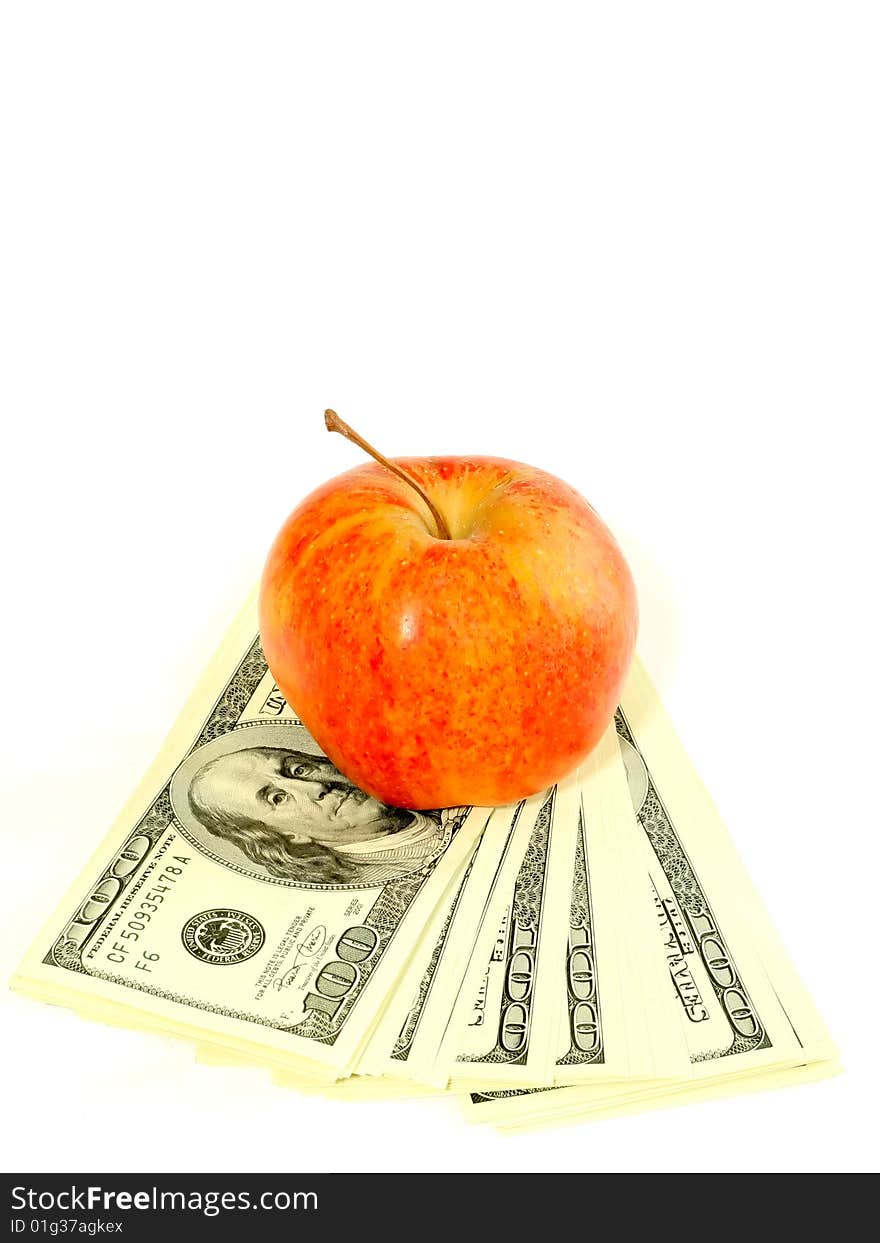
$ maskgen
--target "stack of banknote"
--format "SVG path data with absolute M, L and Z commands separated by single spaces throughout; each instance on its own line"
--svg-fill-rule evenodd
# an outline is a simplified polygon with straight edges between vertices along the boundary
M 601 1116 L 823 1077 L 837 1070 L 836 1051 L 641 665 L 635 663 L 614 721 L 596 750 L 566 780 L 513 806 L 412 813 L 384 806 L 354 788 L 321 752 L 275 684 L 261 652 L 252 601 L 232 629 L 148 774 L 33 946 L 13 983 L 25 993 L 107 1022 L 191 1038 L 204 1061 L 265 1067 L 284 1085 L 353 1099 L 456 1094 L 469 1118 L 509 1129 Z

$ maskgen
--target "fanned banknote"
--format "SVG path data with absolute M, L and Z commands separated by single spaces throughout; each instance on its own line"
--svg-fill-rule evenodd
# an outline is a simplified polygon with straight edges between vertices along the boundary
M 665 966 L 654 936 L 653 917 L 646 898 L 649 884 L 640 849 L 614 727 L 610 727 L 582 767 L 576 851 L 571 877 L 568 944 L 562 977 L 563 999 L 558 1011 L 562 1018 L 552 1073 L 554 1084 L 573 1084 L 634 1077 L 668 1078 L 687 1072 L 687 1050 L 666 984 Z
M 527 844 L 529 829 L 540 809 L 541 799 L 535 798 L 521 802 L 512 811 L 497 809 L 491 816 L 460 883 L 426 929 L 422 952 L 415 957 L 415 971 L 403 979 L 363 1057 L 358 1061 L 357 1072 L 411 1080 L 443 1087 L 449 1074 L 438 1065 L 438 1054 L 450 1021 L 450 1000 L 460 992 L 462 979 L 472 955 L 475 937 L 486 922 L 496 918 L 499 905 L 498 882 L 511 865 L 516 866 Z
M 693 769 L 643 668 L 635 661 L 615 723 L 632 804 L 641 832 L 641 855 L 650 878 L 656 916 L 655 933 L 663 951 L 690 1062 L 689 1072 L 674 1082 L 644 1079 L 618 1085 L 555 1088 L 512 1094 L 472 1092 L 467 1109 L 474 1118 L 516 1128 L 562 1118 L 597 1117 L 644 1102 L 667 1103 L 759 1087 L 764 1073 L 768 1087 L 821 1074 L 806 1069 L 821 1063 L 823 1075 L 836 1070 L 836 1048 L 785 954 L 717 813 Z
M 209 1033 L 219 1044 L 318 1076 L 335 1078 L 346 1071 L 387 1001 L 426 921 L 475 844 L 491 811 L 466 807 L 419 814 L 386 807 L 356 789 L 326 759 L 278 691 L 261 651 L 252 601 L 238 621 L 139 789 L 32 949 L 13 983 L 41 997 L 108 1012 L 143 1014 L 153 1026 L 187 1035 Z
M 640 664 L 635 663 L 614 723 L 577 773 L 514 806 L 410 812 L 380 804 L 352 785 L 323 755 L 275 684 L 259 646 L 253 600 L 233 627 L 146 777 L 27 955 L 13 983 L 34 997 L 73 1008 L 88 1019 L 187 1037 L 206 1064 L 262 1067 L 284 1086 L 350 1100 L 460 1094 L 469 1117 L 508 1129 L 541 1126 L 824 1077 L 837 1069 L 836 1052 Z

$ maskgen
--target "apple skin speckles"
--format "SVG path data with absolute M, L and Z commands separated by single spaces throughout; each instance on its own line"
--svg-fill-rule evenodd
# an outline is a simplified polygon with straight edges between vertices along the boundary
M 420 483 L 445 516 L 454 539 L 438 540 L 426 505 L 409 486 L 378 464 L 368 463 L 326 482 L 292 511 L 267 558 L 260 591 L 260 630 L 266 658 L 278 685 L 328 756 L 354 783 L 384 802 L 410 808 L 507 804 L 560 780 L 591 750 L 610 721 L 634 650 L 637 627 L 637 596 L 630 571 L 611 533 L 579 492 L 544 471 L 501 458 L 396 459 Z

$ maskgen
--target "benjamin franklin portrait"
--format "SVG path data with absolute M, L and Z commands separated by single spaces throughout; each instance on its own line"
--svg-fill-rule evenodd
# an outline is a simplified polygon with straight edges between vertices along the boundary
M 257 877 L 284 884 L 344 887 L 384 883 L 421 869 L 440 854 L 449 836 L 450 813 L 408 811 L 381 803 L 354 786 L 322 753 L 302 727 L 289 724 L 243 726 L 193 751 L 175 773 L 170 787 L 174 813 L 186 836 L 204 852 L 224 864 Z

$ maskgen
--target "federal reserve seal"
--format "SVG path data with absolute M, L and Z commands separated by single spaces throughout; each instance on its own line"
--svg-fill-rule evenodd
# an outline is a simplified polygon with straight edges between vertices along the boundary
M 225 965 L 241 963 L 255 955 L 264 944 L 265 934 L 263 927 L 255 918 L 242 911 L 233 909 L 212 909 L 200 913 L 190 918 L 181 931 L 183 943 L 188 952 L 200 961 L 214 965 Z

